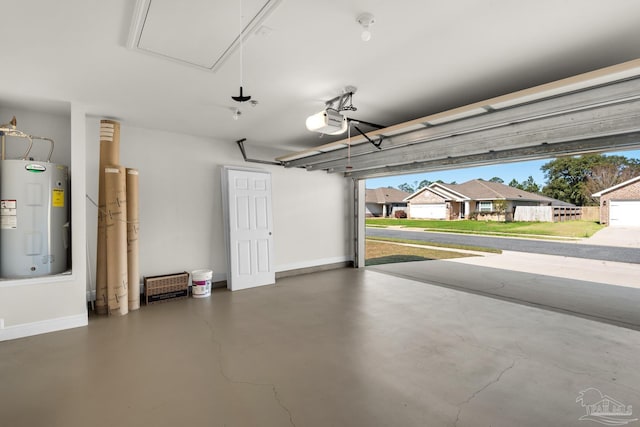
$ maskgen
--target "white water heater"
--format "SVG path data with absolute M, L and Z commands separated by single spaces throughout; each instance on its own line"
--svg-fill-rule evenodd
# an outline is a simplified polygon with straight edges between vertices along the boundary
M 68 167 L 44 161 L 31 160 L 28 156 L 31 146 L 23 158 L 14 160 L 0 160 L 0 277 L 5 278 L 31 277 L 63 273 L 68 268 L 69 228 L 69 176 Z M 10 136 L 22 136 L 6 132 Z M 37 138 L 29 135 L 29 140 Z

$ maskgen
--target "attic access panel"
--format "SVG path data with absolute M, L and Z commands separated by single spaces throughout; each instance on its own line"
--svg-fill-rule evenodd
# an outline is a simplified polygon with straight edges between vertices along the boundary
M 187 2 L 172 0 L 138 0 L 128 42 L 128 47 L 201 68 L 212 71 L 219 67 L 238 46 L 241 34 L 245 39 L 260 26 L 282 0 L 253 0 L 231 1 L 191 0 Z M 241 32 L 241 12 L 243 28 Z

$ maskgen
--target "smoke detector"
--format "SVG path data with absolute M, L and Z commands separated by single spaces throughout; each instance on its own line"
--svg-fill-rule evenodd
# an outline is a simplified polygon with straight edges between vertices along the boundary
M 364 41 L 369 41 L 372 36 L 371 27 L 375 22 L 375 17 L 370 13 L 361 13 L 355 20 L 362 26 L 363 30 L 361 34 L 361 39 Z

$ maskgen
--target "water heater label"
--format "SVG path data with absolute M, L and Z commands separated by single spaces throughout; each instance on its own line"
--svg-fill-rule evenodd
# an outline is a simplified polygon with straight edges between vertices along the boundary
M 62 189 L 54 188 L 52 191 L 52 207 L 64 207 L 64 190 Z
M 11 209 L 15 210 L 17 206 L 17 201 L 15 200 L 1 200 L 0 203 L 0 207 L 3 211 L 3 216 L 4 214 L 4 210 L 7 209 Z
M 17 229 L 17 204 L 16 200 L 0 200 L 0 229 Z
M 39 173 L 46 171 L 46 167 L 43 165 L 33 163 L 31 164 L 27 164 L 25 167 L 26 170 L 30 172 Z

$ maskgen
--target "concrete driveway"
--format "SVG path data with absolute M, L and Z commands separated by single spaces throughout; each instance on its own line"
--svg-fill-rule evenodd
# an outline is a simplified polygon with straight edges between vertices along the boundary
M 422 261 L 372 266 L 366 268 L 376 271 L 433 285 L 446 287 L 546 309 L 563 312 L 640 330 L 640 265 L 537 254 L 531 254 L 505 251 L 500 255 L 496 255 L 436 261 Z
M 579 258 L 507 251 L 500 254 L 490 254 L 478 257 L 450 259 L 446 261 L 465 264 L 535 274 L 613 285 L 629 287 L 640 289 L 640 264 L 593 260 Z
M 640 312 L 636 309 L 640 304 L 640 264 L 534 253 L 503 251 L 503 254 L 487 254 L 483 256 L 437 261 L 427 261 L 382 265 L 368 268 L 378 271 L 435 285 L 443 286 L 539 307 L 569 313 L 640 330 Z M 581 244 L 604 246 L 599 250 L 610 253 L 615 246 L 640 251 L 640 228 L 605 228 Z
M 582 240 L 580 243 L 584 244 L 622 247 L 637 248 L 640 250 L 640 227 L 606 227 L 597 232 L 590 238 Z

